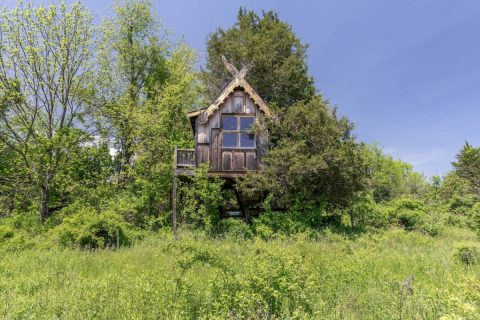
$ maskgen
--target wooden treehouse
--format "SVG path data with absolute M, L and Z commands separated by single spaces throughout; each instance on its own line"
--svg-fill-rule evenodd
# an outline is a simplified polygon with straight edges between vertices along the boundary
M 176 197 L 176 178 L 194 175 L 194 169 L 205 163 L 209 165 L 209 175 L 215 175 L 225 179 L 225 187 L 234 190 L 232 187 L 236 178 L 243 175 L 248 171 L 256 171 L 262 169 L 261 160 L 267 143 L 267 136 L 264 132 L 260 133 L 253 129 L 255 124 L 262 124 L 264 119 L 271 116 L 271 111 L 264 101 L 244 78 L 250 67 L 244 67 L 239 71 L 222 57 L 227 69 L 233 74 L 233 79 L 210 106 L 188 113 L 195 141 L 195 149 L 176 149 L 174 159 L 174 201 Z M 229 215 L 238 215 L 248 219 L 249 217 L 248 207 L 254 199 L 247 199 L 236 192 L 235 193 L 240 208 Z

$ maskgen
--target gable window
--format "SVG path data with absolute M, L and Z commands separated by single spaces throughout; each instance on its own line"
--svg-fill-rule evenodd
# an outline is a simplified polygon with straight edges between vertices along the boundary
M 251 133 L 251 129 L 256 119 L 252 116 L 246 116 L 224 115 L 222 118 L 222 130 L 223 132 L 222 147 L 227 148 L 255 148 L 255 134 Z

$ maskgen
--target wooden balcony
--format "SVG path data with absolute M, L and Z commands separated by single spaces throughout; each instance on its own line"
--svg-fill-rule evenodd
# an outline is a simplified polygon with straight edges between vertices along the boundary
M 175 163 L 177 168 L 194 167 L 195 167 L 195 149 L 176 149 L 176 156 L 175 154 L 176 161 Z
M 196 166 L 195 153 L 195 149 L 182 149 L 175 147 L 174 156 L 174 169 L 175 175 L 193 175 L 193 170 Z
M 194 170 L 197 166 L 196 153 L 195 149 L 187 149 L 175 148 L 174 155 L 174 172 L 175 176 L 191 176 L 195 174 Z M 258 171 L 245 168 L 243 168 L 244 164 L 242 164 L 242 169 L 231 168 L 228 170 L 223 170 L 216 168 L 210 168 L 208 175 L 211 176 L 218 176 L 224 178 L 233 178 L 244 175 L 248 171 Z M 252 167 L 257 164 L 253 164 Z

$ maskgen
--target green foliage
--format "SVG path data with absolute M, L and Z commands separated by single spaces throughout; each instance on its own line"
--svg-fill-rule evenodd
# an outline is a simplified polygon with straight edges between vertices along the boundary
M 216 234 L 228 237 L 239 240 L 245 240 L 253 238 L 254 234 L 250 225 L 239 219 L 231 219 L 224 219 L 219 222 L 216 228 Z
M 143 200 L 145 214 L 157 216 L 168 211 L 170 204 L 170 197 L 173 174 L 172 164 L 174 147 L 193 147 L 193 140 L 190 123 L 187 117 L 187 112 L 196 102 L 199 90 L 193 67 L 195 60 L 195 55 L 190 49 L 184 46 L 177 46 L 173 52 L 170 58 L 165 61 L 165 66 L 168 71 L 169 76 L 151 99 L 146 103 L 145 108 L 135 114 L 136 127 L 134 132 L 137 138 L 135 147 L 136 161 L 130 173 L 135 177 L 135 181 L 132 185 L 133 192 Z
M 70 216 L 65 217 L 62 223 L 51 231 L 57 236 L 61 245 L 68 247 L 77 247 L 87 249 L 93 249 L 110 247 L 125 246 L 130 245 L 133 239 L 132 233 L 121 215 L 111 210 L 98 213 L 94 210 L 85 208 Z
M 313 97 L 316 91 L 312 78 L 308 73 L 306 54 L 307 45 L 303 44 L 293 31 L 290 25 L 280 19 L 277 14 L 271 11 L 266 12 L 260 17 L 255 12 L 242 8 L 238 11 L 237 20 L 233 26 L 227 29 L 219 29 L 210 35 L 207 41 L 207 62 L 206 69 L 202 75 L 207 88 L 207 94 L 210 100 L 216 99 L 218 95 L 231 80 L 232 76 L 224 67 L 221 56 L 225 55 L 228 60 L 239 68 L 243 65 L 252 64 L 252 69 L 247 75 L 247 80 L 270 106 L 277 106 L 285 109 L 298 102 Z
M 457 161 L 452 163 L 456 174 L 461 178 L 469 182 L 471 187 L 471 192 L 480 195 L 480 147 L 475 147 L 471 146 L 467 141 L 461 151 L 456 156 Z
M 397 225 L 409 231 L 418 231 L 431 236 L 438 236 L 443 228 L 442 221 L 439 215 L 428 211 L 424 203 L 418 200 L 407 198 L 400 198 L 394 202 L 389 215 L 390 223 Z
M 480 246 L 476 245 L 477 244 L 473 245 L 463 244 L 457 247 L 455 252 L 454 255 L 460 262 L 468 266 L 470 266 L 480 264 Z
M 265 168 L 260 174 L 252 174 L 239 183 L 239 188 L 246 194 L 261 191 L 272 194 L 272 207 L 299 210 L 322 205 L 326 202 L 330 207 L 345 207 L 353 201 L 356 195 L 366 187 L 366 167 L 360 146 L 355 141 L 354 137 L 351 133 L 353 126 L 346 118 L 338 118 L 335 111 L 323 100 L 318 98 L 299 103 L 289 108 L 283 120 L 272 128 L 272 134 L 276 137 L 275 146 L 268 151 L 264 158 Z
M 196 170 L 196 174 L 191 178 L 191 182 L 184 183 L 180 187 L 180 201 L 179 205 L 181 213 L 186 222 L 191 223 L 195 226 L 204 228 L 209 233 L 214 232 L 220 220 L 220 215 L 219 210 L 224 204 L 224 199 L 222 193 L 222 186 L 224 181 L 217 177 L 208 177 L 208 165 L 204 165 Z
M 19 1 L 18 7 L 8 11 L 3 8 L 0 12 L 0 35 L 2 42 L 0 53 L 0 131 L 0 141 L 22 160 L 16 163 L 21 164 L 14 175 L 27 178 L 30 187 L 35 189 L 37 195 L 41 195 L 39 218 L 45 220 L 50 214 L 51 185 L 59 172 L 69 166 L 71 158 L 69 156 L 72 150 L 86 140 L 89 135 L 89 123 L 86 119 L 86 102 L 92 98 L 92 69 L 96 30 L 93 25 L 91 13 L 78 2 L 68 6 L 64 3 L 56 5 L 35 7 L 31 4 L 24 5 Z
M 370 227 L 377 228 L 382 228 L 388 226 L 388 212 L 386 207 L 381 205 L 376 204 L 371 198 L 365 197 L 355 202 L 352 206 L 347 209 L 349 214 L 354 221 L 353 226 L 356 227 L 366 228 Z
M 480 202 L 477 202 L 472 208 L 471 212 L 471 216 L 473 221 L 473 225 L 474 229 L 476 229 L 478 235 L 480 236 Z
M 454 194 L 450 199 L 448 206 L 449 211 L 455 214 L 457 214 L 468 215 L 469 213 L 476 201 L 476 197 L 470 194 L 461 195 L 459 194 Z
M 101 40 L 98 47 L 98 54 L 99 70 L 97 76 L 98 93 L 96 98 L 103 107 L 100 114 L 103 118 L 101 122 L 104 127 L 108 129 L 114 137 L 114 144 L 117 150 L 117 171 L 120 175 L 121 183 L 129 178 L 137 137 L 135 131 L 136 126 L 135 115 L 142 112 L 154 92 L 160 88 L 168 76 L 168 71 L 165 64 L 169 43 L 159 41 L 162 36 L 159 24 L 152 13 L 150 1 L 143 1 L 125 0 L 114 7 L 115 14 L 113 18 L 103 21 L 101 28 Z
M 312 276 L 305 272 L 307 268 L 304 258 L 294 251 L 277 246 L 273 247 L 257 246 L 255 254 L 247 256 L 243 263 L 243 269 L 241 273 L 235 273 L 227 272 L 223 281 L 215 282 L 212 289 L 213 302 L 211 311 L 211 315 L 218 318 L 237 317 L 243 319 L 259 316 L 265 318 L 305 317 L 311 315 L 313 307 L 310 297 L 314 292 L 314 280 Z
M 460 177 L 454 172 L 450 172 L 445 176 L 440 185 L 438 189 L 438 193 L 440 198 L 443 202 L 450 202 L 451 198 L 457 195 L 466 195 L 470 193 L 471 188 L 470 183 L 466 180 Z
M 381 202 L 390 201 L 399 197 L 407 195 L 411 195 L 419 197 L 424 195 L 428 189 L 427 183 L 424 177 L 413 170 L 412 165 L 399 160 L 394 160 L 391 156 L 383 154 L 381 149 L 372 145 L 368 145 L 364 147 L 364 154 L 369 170 L 370 175 L 369 180 L 369 188 L 368 192 L 371 193 L 376 202 Z

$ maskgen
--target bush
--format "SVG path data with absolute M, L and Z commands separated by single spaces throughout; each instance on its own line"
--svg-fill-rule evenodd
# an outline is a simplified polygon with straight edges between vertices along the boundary
M 457 248 L 455 253 L 454 256 L 462 263 L 469 266 L 471 265 L 475 265 L 480 263 L 480 247 L 477 245 L 471 245 L 465 244 L 458 247 Z
M 78 247 L 86 249 L 92 249 L 119 246 L 126 246 L 131 244 L 132 240 L 132 233 L 129 229 L 128 224 L 123 220 L 122 216 L 110 210 L 98 213 L 93 209 L 85 208 L 75 214 L 64 218 L 63 223 L 56 227 L 52 232 L 56 234 L 61 245 L 69 247 Z
M 421 211 L 406 209 L 402 209 L 395 212 L 395 220 L 398 225 L 409 231 L 411 231 L 417 228 L 421 223 L 424 217 L 425 213 Z
M 398 199 L 394 202 L 394 206 L 395 210 L 400 210 L 404 209 L 411 210 L 416 210 L 425 212 L 426 210 L 424 203 L 418 200 L 406 197 Z
M 375 203 L 372 199 L 368 198 L 364 198 L 359 201 L 355 202 L 348 210 L 351 217 L 353 216 L 354 226 L 358 226 L 363 228 L 367 227 L 371 227 L 380 228 L 385 227 L 388 223 L 388 215 L 385 209 L 381 206 Z
M 262 238 L 266 240 L 271 238 L 275 234 L 284 235 L 288 236 L 293 234 L 305 232 L 311 229 L 309 225 L 299 219 L 298 218 L 297 214 L 290 212 L 269 212 L 263 214 L 257 218 L 253 219 L 253 227 L 255 234 Z
M 253 238 L 253 232 L 248 224 L 241 220 L 232 218 L 228 218 L 230 219 L 225 219 L 220 221 L 217 227 L 217 234 L 222 235 L 236 239 L 240 240 L 249 239 Z
M 449 211 L 453 213 L 465 215 L 468 215 L 473 206 L 475 202 L 475 197 L 472 195 L 461 195 L 455 194 L 451 199 L 449 203 Z
M 14 234 L 14 230 L 11 227 L 7 226 L 0 225 L 0 243 L 1 243 L 7 239 L 13 238 L 15 233 Z
M 209 177 L 208 172 L 209 166 L 203 165 L 195 171 L 196 173 L 192 178 L 191 182 L 182 184 L 179 189 L 180 196 L 179 207 L 182 218 L 194 226 L 203 228 L 208 233 L 214 233 L 220 220 L 220 208 L 224 205 L 224 201 L 222 191 L 223 181 L 217 177 Z
M 43 227 L 40 222 L 38 215 L 38 213 L 33 211 L 22 213 L 18 213 L 14 215 L 12 222 L 13 228 L 23 230 L 33 235 L 35 235 L 43 231 Z
M 390 222 L 403 228 L 408 231 L 418 231 L 431 236 L 435 236 L 439 235 L 442 229 L 442 220 L 437 216 L 427 212 L 425 205 L 420 201 L 413 199 L 403 198 L 398 200 L 394 203 L 390 213 Z

